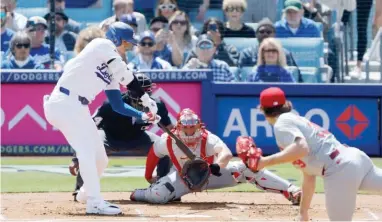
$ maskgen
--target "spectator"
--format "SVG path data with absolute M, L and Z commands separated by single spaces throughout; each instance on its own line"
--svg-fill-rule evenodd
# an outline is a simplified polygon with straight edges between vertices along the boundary
M 230 66 L 236 66 L 239 55 L 239 53 L 235 47 L 231 45 L 228 45 L 223 42 L 224 36 L 224 26 L 222 22 L 215 18 L 209 18 L 203 25 L 202 33 L 200 34 L 208 34 L 213 40 L 217 49 L 214 58 L 220 60 L 224 61 Z M 185 60 L 188 61 L 192 58 L 196 57 L 195 52 L 191 52 L 193 53 L 190 53 L 189 58 Z
M 191 0 L 177 0 L 177 4 L 180 11 L 181 10 L 187 13 L 188 14 L 193 11 L 198 11 L 198 13 L 196 17 L 197 20 L 202 21 L 204 20 L 205 13 L 206 13 L 210 5 L 210 1 L 213 1 L 211 5 L 214 5 L 216 8 L 221 9 L 221 1 L 223 0 L 197 0 L 199 1 L 194 0 L 190 1 Z
M 246 0 L 224 0 L 223 3 L 223 10 L 225 13 L 226 17 L 228 20 L 225 24 L 224 38 L 233 37 L 244 37 L 251 38 L 255 37 L 255 31 L 250 27 L 242 22 L 241 19 L 243 15 L 247 8 L 247 4 Z
M 154 57 L 154 53 L 156 49 L 155 46 L 155 37 L 153 33 L 149 31 L 144 31 L 140 36 L 138 47 L 138 51 L 137 55 L 133 61 L 128 64 L 129 69 L 137 70 L 148 69 L 172 69 L 172 66 L 166 61 L 158 57 Z
M 230 70 L 228 65 L 226 62 L 216 59 L 214 59 L 214 55 L 216 51 L 216 46 L 213 40 L 209 35 L 204 34 L 199 37 L 196 46 L 195 52 L 196 54 L 196 58 L 193 58 L 182 68 L 187 69 L 211 69 L 213 74 L 213 81 L 222 82 L 230 82 L 234 80 L 234 77 Z
M 261 44 L 259 50 L 258 57 L 258 61 L 256 70 L 250 77 L 249 81 L 252 82 L 295 82 L 293 75 L 285 69 L 286 65 L 286 59 L 283 48 L 279 42 L 274 38 L 266 38 Z
M 158 16 L 162 16 L 169 20 L 172 15 L 178 10 L 178 8 L 176 0 L 159 0 L 157 5 L 156 10 L 155 16 L 158 17 Z
M 1 3 L 3 4 L 0 4 L 6 6 L 8 12 L 10 12 L 6 15 L 8 16 L 7 21 L 7 28 L 9 28 L 13 30 L 14 31 L 19 31 L 23 30 L 26 26 L 27 22 L 27 18 L 23 15 L 14 11 L 16 9 L 17 1 L 18 0 L 2 0 Z
M 80 53 L 85 47 L 86 45 L 94 39 L 97 38 L 104 38 L 105 36 L 105 32 L 101 29 L 96 26 L 89 26 L 81 31 L 78 36 L 75 46 L 74 51 L 76 55 Z
M 176 11 L 170 19 L 169 22 L 169 28 L 173 33 L 175 38 L 174 39 L 176 43 L 171 45 L 169 45 L 169 49 L 172 53 L 172 46 L 174 45 L 178 48 L 175 50 L 180 50 L 182 56 L 178 58 L 181 59 L 181 65 L 185 64 L 184 63 L 184 60 L 195 46 L 197 39 L 197 37 L 191 34 L 191 24 L 188 16 L 182 11 Z
M 280 0 L 247 0 L 247 5 L 252 6 L 257 6 L 255 7 L 248 7 L 245 11 L 242 17 L 242 22 L 256 23 L 266 17 L 270 19 L 272 22 L 276 22 L 278 13 L 277 7 L 278 1 L 282 1 Z
M 8 12 L 6 6 L 2 5 L 1 6 L 1 15 L 0 13 L 1 21 L 1 51 L 2 57 L 8 51 L 9 47 L 10 40 L 11 40 L 14 34 L 14 33 L 11 29 L 7 28 L 6 27 L 8 16 L 7 17 Z
M 10 43 L 10 50 L 12 55 L 11 55 L 10 59 L 3 62 L 2 63 L 1 68 L 4 69 L 43 69 L 44 67 L 40 64 L 35 61 L 30 55 L 31 40 L 27 33 L 19 31 L 13 37 Z
M 129 25 L 133 28 L 134 32 L 137 33 L 137 29 L 138 25 L 136 19 L 136 17 L 132 14 L 123 14 L 120 19 L 120 21 Z
M 49 69 L 51 61 L 50 52 L 50 45 L 44 44 L 45 34 L 47 27 L 47 23 L 45 19 L 38 16 L 34 16 L 28 19 L 27 28 L 28 33 L 31 38 L 31 49 L 30 53 L 34 60 L 39 63 L 44 65 L 45 69 Z M 61 71 L 64 63 L 64 60 L 60 52 L 55 48 L 54 59 L 54 69 L 60 71 Z
M 149 27 L 150 31 L 156 35 L 157 32 L 161 29 L 165 28 L 166 25 L 168 25 L 168 21 L 165 17 L 161 16 L 157 16 L 159 17 L 154 17 L 150 22 Z
M 321 37 L 320 31 L 314 22 L 314 21 L 303 17 L 304 12 L 301 0 L 288 0 L 285 2 L 284 9 L 285 18 L 280 21 L 276 22 L 275 26 L 276 30 L 276 36 L 281 38 L 294 37 L 317 37 L 317 38 Z
M 271 20 L 267 18 L 265 18 L 259 22 L 258 25 L 256 32 L 256 36 L 259 43 L 258 44 L 245 49 L 240 53 L 240 56 L 238 62 L 238 66 L 241 67 L 249 66 L 253 67 L 257 64 L 258 60 L 259 45 L 266 39 L 270 37 L 275 37 L 275 28 Z M 292 53 L 290 53 L 287 49 L 283 48 L 284 53 L 286 57 L 286 62 L 288 66 L 293 66 L 298 67 L 293 57 Z M 300 70 L 298 70 L 299 82 L 303 82 Z
M 168 62 L 173 66 L 181 66 L 183 62 L 183 54 L 176 42 L 174 32 L 170 30 L 168 24 L 166 18 L 162 17 L 155 17 L 151 22 L 150 29 L 154 29 L 155 33 L 156 43 L 156 49 L 155 56 L 159 57 L 164 60 Z M 163 27 L 162 28 L 158 30 L 159 27 Z
M 81 24 L 78 22 L 70 18 L 68 18 L 68 20 L 65 26 L 65 30 L 71 32 L 73 32 L 77 34 L 80 32 L 81 28 Z M 66 7 L 65 0 L 55 0 L 55 10 L 58 11 L 64 12 L 64 11 Z M 47 9 L 50 10 L 50 0 L 47 0 Z
M 134 0 L 114 0 L 113 5 L 115 15 L 112 16 L 108 18 L 101 22 L 100 27 L 102 27 L 105 22 L 109 20 L 114 21 L 112 22 L 119 21 L 120 21 L 121 16 L 124 14 L 133 14 L 135 17 L 137 21 L 138 26 L 137 30 L 137 34 L 144 32 L 147 28 L 146 23 L 146 19 L 144 15 L 138 12 L 134 12 Z
M 304 17 L 320 23 L 323 25 L 323 36 L 325 41 L 327 42 L 330 40 L 329 36 L 329 32 L 332 25 L 332 21 L 331 14 L 332 16 L 332 11 L 329 7 L 324 4 L 320 3 L 315 0 L 305 0 L 303 4 L 304 12 Z
M 69 51 L 73 51 L 76 41 L 77 36 L 74 32 L 66 31 L 65 28 L 66 24 L 67 24 L 69 19 L 67 15 L 62 11 L 56 11 L 55 16 L 55 48 L 59 50 L 63 54 Z M 50 12 L 43 17 L 49 22 L 51 18 Z M 46 42 L 49 43 L 49 41 L 50 35 L 47 39 L 46 37 Z

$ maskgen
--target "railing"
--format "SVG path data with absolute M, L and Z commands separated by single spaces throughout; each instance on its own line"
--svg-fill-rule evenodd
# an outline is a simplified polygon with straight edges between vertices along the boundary
M 379 48 L 380 69 L 380 73 L 381 77 L 380 78 L 380 82 L 382 82 L 382 27 L 381 27 L 378 32 L 372 43 L 370 48 L 367 52 L 364 57 L 366 73 L 366 82 L 369 82 L 370 78 L 370 61 L 378 48 Z

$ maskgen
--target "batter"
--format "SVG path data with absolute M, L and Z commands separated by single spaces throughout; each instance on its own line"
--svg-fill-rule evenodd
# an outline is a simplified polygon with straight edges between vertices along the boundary
M 114 111 L 127 116 L 131 116 L 144 121 L 152 123 L 156 123 L 161 119 L 156 117 L 157 109 L 156 102 L 149 97 L 144 91 L 131 71 L 130 72 L 117 51 L 125 52 L 132 49 L 135 42 L 133 29 L 124 23 L 120 22 L 116 22 L 111 25 L 106 35 L 108 39 L 98 38 L 93 40 L 74 58 L 65 65 L 63 74 L 58 81 L 51 94 L 44 96 L 44 111 L 47 121 L 62 132 L 68 142 L 76 152 L 80 167 L 80 172 L 84 181 L 83 190 L 87 200 L 86 213 L 91 214 L 98 214 L 111 215 L 120 214 L 121 211 L 119 207 L 103 200 L 100 191 L 100 177 L 107 166 L 108 160 L 103 143 L 98 133 L 96 125 L 92 119 L 88 105 L 102 90 L 104 90 Z M 137 110 L 122 101 L 119 84 L 126 86 L 139 93 L 139 97 L 142 101 L 142 105 L 149 108 L 151 112 L 145 113 Z

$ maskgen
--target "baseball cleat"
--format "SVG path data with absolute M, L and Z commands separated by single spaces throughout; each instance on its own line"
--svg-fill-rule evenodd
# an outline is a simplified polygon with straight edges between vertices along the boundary
M 75 190 L 72 194 L 73 197 L 75 202 L 79 202 L 78 201 L 76 197 L 79 191 L 80 190 Z
M 86 203 L 87 199 L 87 197 L 85 192 L 82 187 L 81 189 L 77 190 L 76 196 L 74 197 L 75 201 L 82 203 Z M 73 194 L 74 196 L 74 193 Z
M 302 192 L 300 188 L 294 185 L 290 185 L 290 186 L 287 191 L 284 191 L 283 194 L 293 205 L 298 206 L 300 204 Z
M 105 215 L 117 215 L 122 214 L 122 212 L 120 208 L 116 205 L 110 203 L 106 201 L 102 201 L 97 203 L 88 201 L 86 209 L 86 214 Z

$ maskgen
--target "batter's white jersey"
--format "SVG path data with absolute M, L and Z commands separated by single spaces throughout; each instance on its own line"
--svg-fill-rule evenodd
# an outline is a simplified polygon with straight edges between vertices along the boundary
M 291 112 L 280 114 L 274 126 L 274 131 L 277 144 L 282 150 L 294 142 L 297 137 L 305 138 L 309 146 L 309 154 L 300 160 L 293 162 L 293 165 L 306 173 L 311 175 L 322 176 L 323 169 L 325 166 L 325 171 L 330 170 L 331 167 L 338 164 L 330 158 L 330 154 L 337 149 L 341 152 L 345 148 L 330 132 L 311 122 L 305 118 Z
M 114 44 L 108 39 L 97 38 L 93 40 L 75 57 L 66 63 L 64 68 L 64 72 L 59 80 L 56 87 L 64 87 L 68 89 L 73 93 L 86 98 L 91 102 L 102 90 L 109 89 L 119 89 L 119 83 L 126 85 L 130 83 L 131 77 L 123 76 L 121 75 L 132 75 L 132 73 L 127 72 L 121 72 L 117 74 L 110 73 L 107 62 L 113 59 L 120 57 Z
M 207 131 L 208 133 L 206 145 L 205 150 L 206 148 L 205 154 L 206 152 L 206 158 L 209 159 L 213 157 L 217 157 L 220 152 L 224 149 L 228 149 L 227 145 L 217 136 Z M 157 157 L 161 158 L 165 156 L 170 156 L 167 145 L 167 141 L 168 135 L 169 134 L 166 133 L 162 134 L 161 139 L 156 141 L 154 144 L 154 152 Z M 175 140 L 172 140 L 172 147 L 174 154 L 174 155 L 178 161 L 180 166 L 183 167 L 183 166 L 188 159 L 188 158 L 182 151 L 175 143 Z M 195 149 L 191 149 L 191 150 L 197 157 L 201 157 L 201 142 L 199 142 Z M 214 158 L 215 162 L 217 158 Z

